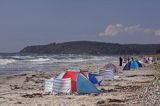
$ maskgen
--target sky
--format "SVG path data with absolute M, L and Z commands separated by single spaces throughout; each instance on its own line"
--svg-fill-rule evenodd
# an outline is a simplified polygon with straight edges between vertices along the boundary
M 47 44 L 55 42 L 82 41 L 82 40 L 89 41 L 95 41 L 115 43 L 126 44 L 131 44 L 135 43 L 142 44 L 160 44 L 160 0 L 0 0 L 0 52 L 16 52 L 22 49 L 27 46 L 34 45 L 40 45 Z

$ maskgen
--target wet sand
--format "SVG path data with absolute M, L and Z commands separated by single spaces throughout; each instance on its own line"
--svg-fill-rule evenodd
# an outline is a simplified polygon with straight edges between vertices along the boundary
M 0 77 L 0 106 L 147 106 L 158 106 L 160 103 L 160 74 L 150 66 L 146 66 L 148 67 L 144 67 L 139 70 L 135 71 L 122 71 L 122 68 L 118 67 L 118 74 L 116 75 L 120 76 L 120 78 L 116 80 L 110 81 L 104 81 L 102 82 L 102 86 L 98 86 L 98 88 L 103 92 L 99 94 L 90 94 L 80 95 L 76 94 L 68 95 L 55 95 L 44 93 L 44 80 L 53 77 L 57 74 L 60 73 L 57 69 L 52 72 L 35 72 L 25 73 L 17 75 L 7 76 Z M 91 65 L 81 66 L 81 67 L 84 71 L 89 70 L 96 71 L 94 70 L 99 69 L 105 64 L 89 64 Z

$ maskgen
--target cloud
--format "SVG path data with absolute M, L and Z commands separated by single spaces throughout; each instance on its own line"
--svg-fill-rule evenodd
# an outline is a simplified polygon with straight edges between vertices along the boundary
M 153 35 L 160 36 L 160 30 L 157 30 L 149 28 L 144 28 L 139 25 L 125 26 L 124 26 L 121 24 L 118 24 L 114 25 L 108 25 L 105 30 L 105 31 L 99 34 L 101 36 L 116 36 L 120 35 L 124 33 L 131 34 L 138 34 L 136 33 L 143 34 L 148 34 Z
M 102 36 L 115 36 L 124 31 L 124 29 L 122 25 L 121 24 L 117 24 L 115 25 L 108 25 L 104 32 L 99 34 Z

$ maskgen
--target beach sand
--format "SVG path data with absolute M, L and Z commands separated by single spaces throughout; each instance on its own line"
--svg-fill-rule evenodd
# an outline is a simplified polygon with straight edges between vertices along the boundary
M 120 78 L 116 80 L 110 81 L 104 81 L 102 82 L 103 86 L 98 86 L 98 89 L 102 90 L 103 92 L 99 94 L 90 94 L 80 95 L 76 94 L 68 95 L 56 95 L 48 94 L 44 93 L 44 80 L 53 77 L 57 74 L 60 73 L 57 69 L 52 72 L 33 72 L 7 76 L 1 76 L 0 79 L 0 106 L 147 106 L 158 106 L 160 103 L 160 76 L 159 72 L 155 70 L 152 67 L 148 66 L 144 67 L 139 70 L 135 71 L 122 71 L 122 68 L 118 67 L 118 74 L 116 75 L 120 76 Z M 91 64 L 89 65 L 84 65 L 80 67 L 84 70 L 89 70 L 96 71 L 94 70 L 99 69 L 105 64 Z

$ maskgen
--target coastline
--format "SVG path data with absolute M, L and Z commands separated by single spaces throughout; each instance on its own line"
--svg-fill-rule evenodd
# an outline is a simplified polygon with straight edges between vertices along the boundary
M 104 81 L 102 86 L 100 86 L 97 88 L 103 90 L 103 92 L 97 95 L 95 94 L 90 94 L 80 95 L 76 94 L 68 95 L 56 95 L 48 94 L 44 93 L 44 80 L 53 77 L 61 72 L 58 71 L 60 70 L 56 70 L 49 72 L 35 72 L 25 73 L 7 76 L 0 77 L 0 105 L 3 106 L 100 106 L 109 105 L 124 106 L 131 105 L 140 106 L 149 105 L 149 106 L 154 104 L 156 106 L 160 103 L 158 96 L 160 86 L 159 81 L 159 72 L 152 67 L 150 66 L 144 67 L 137 71 L 122 71 L 122 67 L 121 69 L 118 65 L 118 73 L 119 79 L 111 81 Z M 97 69 L 99 69 L 105 64 L 91 64 L 89 65 L 82 65 L 80 68 L 83 70 L 91 70 L 93 71 Z M 153 95 L 152 93 L 158 93 Z

